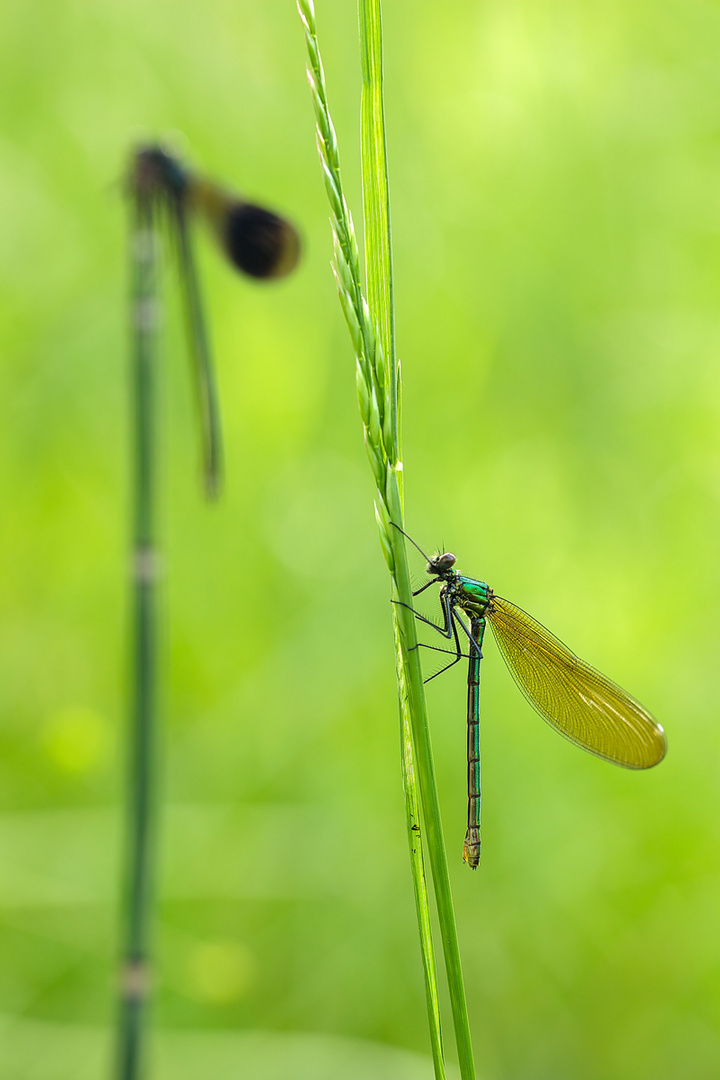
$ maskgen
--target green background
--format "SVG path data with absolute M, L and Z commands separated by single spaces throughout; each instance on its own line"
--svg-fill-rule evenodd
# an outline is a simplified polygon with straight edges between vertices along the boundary
M 303 230 L 305 260 L 293 279 L 262 287 L 231 275 L 205 238 L 197 237 L 219 371 L 226 437 L 227 487 L 221 506 L 202 505 L 190 384 L 172 266 L 168 263 L 162 372 L 163 800 L 153 1079 L 228 1076 L 410 1080 L 431 1076 L 404 827 L 387 575 L 379 548 L 356 402 L 352 353 L 329 271 L 330 233 L 304 70 L 304 42 L 292 1 L 6 0 L 0 18 L 0 271 L 3 305 L 0 381 L 0 1073 L 13 1080 L 87 1080 L 109 1075 L 127 672 L 128 431 L 126 225 L 121 181 L 131 145 L 162 136 L 205 171 L 289 214 Z M 454 550 L 461 570 L 486 579 L 645 702 L 668 730 L 668 759 L 646 775 L 614 769 L 560 740 L 531 712 L 490 642 L 483 674 L 484 857 L 477 874 L 464 868 L 464 676 L 458 669 L 427 689 L 480 1080 L 711 1080 L 720 1062 L 720 733 L 718 722 L 720 459 L 720 6 L 700 0 L 418 2 L 387 0 L 385 58 L 408 527 L 423 547 Z M 359 66 L 354 3 L 318 0 L 319 31 L 348 192 L 359 222 Z

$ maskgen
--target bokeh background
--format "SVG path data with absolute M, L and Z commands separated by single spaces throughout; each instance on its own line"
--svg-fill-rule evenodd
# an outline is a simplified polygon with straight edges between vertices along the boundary
M 431 1076 L 403 818 L 387 575 L 377 542 L 348 341 L 329 269 L 330 234 L 304 71 L 304 43 L 292 0 L 5 1 L 0 17 L 2 361 L 0 365 L 0 1074 L 14 1080 L 88 1080 L 109 1075 L 127 683 L 128 430 L 126 224 L 121 180 L 131 145 L 160 135 L 208 172 L 288 213 L 302 228 L 306 257 L 293 279 L 262 287 L 232 276 L 205 237 L 197 236 L 219 371 L 226 434 L 227 490 L 220 506 L 202 504 L 191 391 L 172 263 L 167 266 L 162 382 L 163 694 L 163 801 L 152 1078 L 182 1080 L 220 1076 L 417 1080 Z M 597 761 L 558 738 L 531 712 L 490 643 L 483 673 L 484 858 L 476 875 L 459 861 L 464 827 L 464 674 L 458 669 L 427 688 L 480 1080 L 707 1080 L 720 1063 L 720 623 L 720 68 L 720 8 L 709 0 L 491 1 L 385 2 L 387 93 L 399 350 L 403 363 L 407 526 L 425 548 L 450 547 L 464 569 L 525 608 L 650 707 L 668 730 L 669 757 L 649 774 L 632 774 Z M 318 0 L 319 29 L 348 192 L 359 220 L 359 71 L 355 3 Z

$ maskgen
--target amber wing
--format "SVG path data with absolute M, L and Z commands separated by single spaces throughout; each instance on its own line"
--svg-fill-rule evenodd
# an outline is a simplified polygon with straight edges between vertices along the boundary
M 571 741 L 599 757 L 627 768 L 642 769 L 656 765 L 666 754 L 666 742 L 663 729 L 641 705 L 598 671 L 579 658 L 543 626 L 524 611 L 503 598 L 494 596 L 487 616 L 502 654 L 517 684 L 530 703 L 553 728 Z

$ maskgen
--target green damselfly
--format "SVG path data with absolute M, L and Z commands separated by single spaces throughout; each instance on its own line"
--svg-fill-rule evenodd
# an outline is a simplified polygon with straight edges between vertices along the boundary
M 572 652 L 533 617 L 509 601 L 496 595 L 487 583 L 461 574 L 455 569 L 456 557 L 448 551 L 429 558 L 413 540 L 403 533 L 424 557 L 431 580 L 412 593 L 417 596 L 438 582 L 443 622 L 440 626 L 411 608 L 417 618 L 454 642 L 453 659 L 430 679 L 441 674 L 464 657 L 468 658 L 467 731 L 468 767 L 468 819 L 462 859 L 473 869 L 479 865 L 481 792 L 480 772 L 479 705 L 480 668 L 485 627 L 489 622 L 501 653 L 517 685 L 534 709 L 561 735 L 596 756 L 629 769 L 647 769 L 659 763 L 666 753 L 665 732 L 649 712 L 626 692 Z M 469 654 L 463 654 L 459 629 L 469 642 Z

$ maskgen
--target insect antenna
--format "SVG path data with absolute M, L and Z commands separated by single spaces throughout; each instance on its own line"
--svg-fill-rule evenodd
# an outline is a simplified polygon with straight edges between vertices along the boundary
M 413 538 L 408 535 L 399 525 L 391 521 L 390 524 L 398 530 L 420 553 L 426 560 L 427 562 L 431 561 L 430 557 L 426 554 Z

